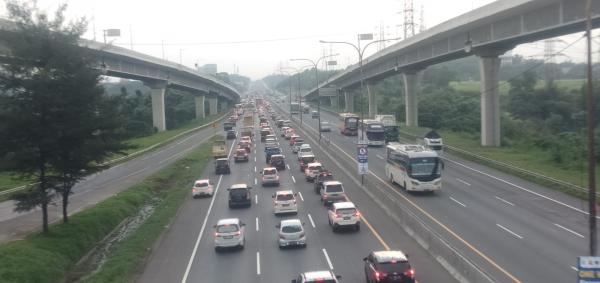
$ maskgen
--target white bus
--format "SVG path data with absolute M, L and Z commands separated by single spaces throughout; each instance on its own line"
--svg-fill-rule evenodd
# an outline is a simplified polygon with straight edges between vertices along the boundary
M 391 182 L 399 184 L 407 191 L 435 192 L 441 188 L 441 179 L 442 161 L 436 152 L 428 149 L 420 145 L 402 144 L 394 142 L 388 144 L 387 149 L 386 175 Z
M 300 108 L 300 104 L 296 102 L 292 102 L 290 105 L 290 113 L 293 114 L 300 114 L 301 109 Z
M 365 141 L 366 141 L 367 145 L 372 146 L 385 146 L 385 129 L 383 123 L 379 121 L 375 120 L 366 119 L 360 121 L 359 131 L 363 131 Z

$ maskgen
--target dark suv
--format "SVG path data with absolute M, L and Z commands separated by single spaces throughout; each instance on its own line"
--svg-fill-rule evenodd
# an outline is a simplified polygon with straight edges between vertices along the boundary
M 235 184 L 227 189 L 229 193 L 229 201 L 228 199 L 229 208 L 238 207 L 242 206 L 243 207 L 251 207 L 251 196 L 250 189 L 252 188 L 245 184 Z
M 324 182 L 326 181 L 330 181 L 334 180 L 333 176 L 331 172 L 327 170 L 326 170 L 318 174 L 314 182 L 314 189 L 316 194 L 320 194 L 320 191 Z
M 400 251 L 373 251 L 368 256 L 363 259 L 365 263 L 364 269 L 366 278 L 368 282 L 409 283 L 415 283 L 415 273 L 408 262 L 407 255 Z
M 229 174 L 231 173 L 230 168 L 230 164 L 229 159 L 225 158 L 220 158 L 215 160 L 215 174 L 219 175 L 220 174 Z
M 271 166 L 274 167 L 279 171 L 285 170 L 286 168 L 285 159 L 284 161 L 284 156 L 280 154 L 276 154 L 271 156 L 270 163 Z
M 270 163 L 270 160 L 272 155 L 276 155 L 281 154 L 281 149 L 278 147 L 274 147 L 270 148 L 266 148 L 265 151 L 265 158 L 266 163 Z

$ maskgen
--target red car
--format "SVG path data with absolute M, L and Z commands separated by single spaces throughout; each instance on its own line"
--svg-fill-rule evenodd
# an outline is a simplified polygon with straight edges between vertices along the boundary
M 248 154 L 251 150 L 251 144 L 248 142 L 244 141 L 240 141 L 238 144 L 238 148 L 240 148 L 245 149 Z
M 299 160 L 300 170 L 300 171 L 304 173 L 306 168 L 309 163 L 315 162 L 315 156 L 313 155 L 305 155 Z

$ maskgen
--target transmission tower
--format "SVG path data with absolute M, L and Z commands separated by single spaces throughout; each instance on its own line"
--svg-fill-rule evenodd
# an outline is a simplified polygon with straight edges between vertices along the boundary
M 415 35 L 415 28 L 414 15 L 413 0 L 405 0 L 404 3 L 404 9 L 403 13 L 404 19 L 403 25 L 404 33 L 404 39 Z
M 544 61 L 545 59 L 544 68 L 544 74 L 546 83 L 549 83 L 556 79 L 558 74 L 557 70 L 556 57 L 565 55 L 561 53 L 556 53 L 555 46 L 556 43 L 564 43 L 564 41 L 559 39 L 546 39 L 544 42 Z
M 421 3 L 420 11 L 419 28 L 419 33 L 423 32 L 426 28 L 425 22 L 424 11 L 424 7 Z

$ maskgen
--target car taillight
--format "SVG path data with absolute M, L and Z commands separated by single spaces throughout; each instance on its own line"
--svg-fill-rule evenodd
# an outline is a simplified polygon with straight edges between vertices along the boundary
M 241 234 L 241 232 L 239 231 L 236 232 L 232 235 L 236 236 L 240 236 Z
M 192 190 L 194 193 L 197 192 L 197 189 L 193 188 Z
M 340 213 L 336 213 L 336 217 L 338 218 L 342 218 L 344 216 Z
M 300 238 L 304 237 L 305 235 L 305 233 L 303 232 L 301 233 L 300 234 Z
M 383 279 L 386 275 L 386 274 L 382 272 L 376 271 L 375 274 L 375 279 L 379 281 L 379 280 Z
M 326 195 L 325 193 L 323 196 L 323 199 L 327 199 L 328 197 L 327 193 Z
M 219 233 L 215 232 L 214 235 L 215 239 L 217 237 L 219 237 Z
M 360 212 L 356 211 L 357 212 L 354 212 L 353 216 L 358 217 L 360 217 Z
M 414 269 L 410 269 L 406 271 L 405 270 L 404 275 L 405 275 L 412 278 L 414 277 L 415 273 Z

